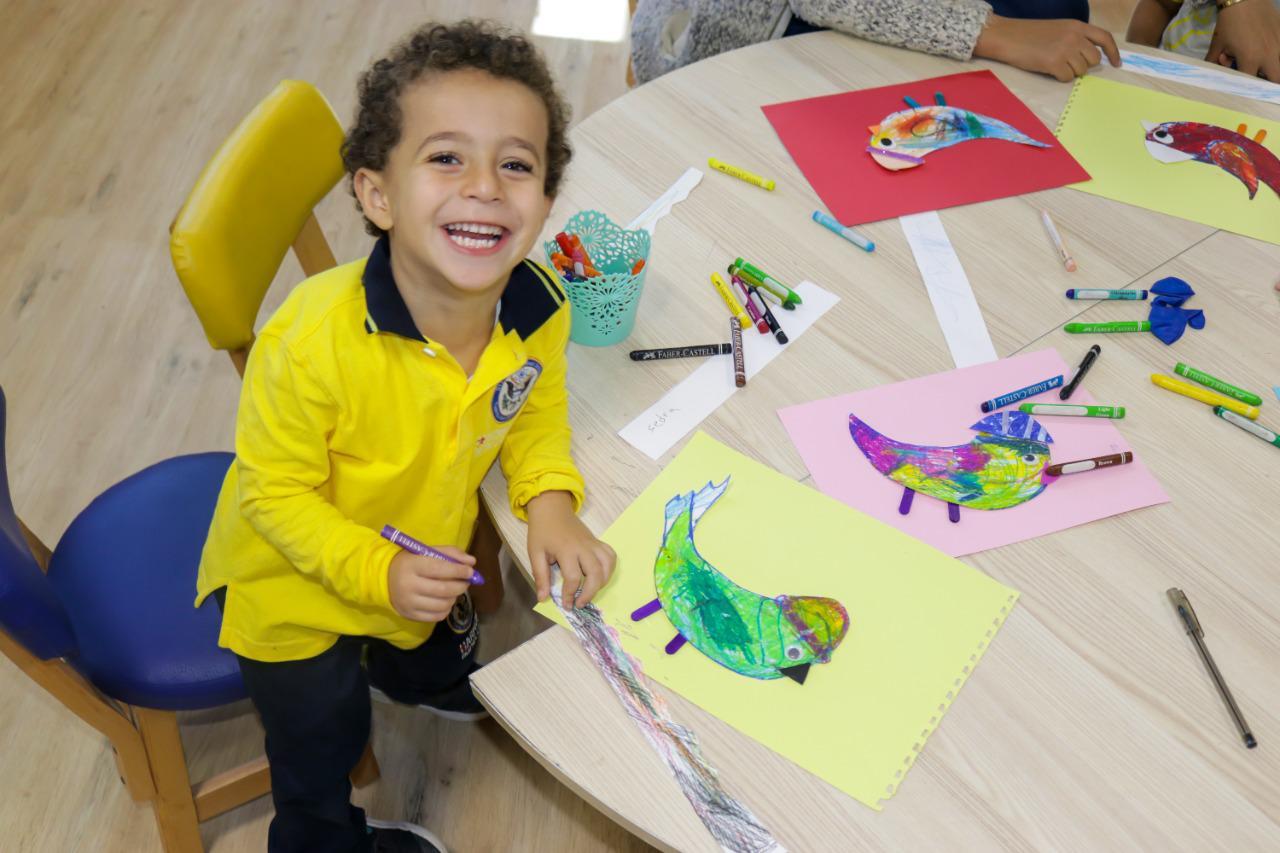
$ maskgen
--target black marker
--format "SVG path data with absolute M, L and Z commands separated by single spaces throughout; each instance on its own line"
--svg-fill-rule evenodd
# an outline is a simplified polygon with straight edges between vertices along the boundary
M 1083 377 L 1100 353 L 1100 346 L 1094 344 L 1089 350 L 1069 382 L 1060 390 L 1059 395 L 1060 399 L 1065 400 L 1069 399 L 1072 394 L 1078 386 Z
M 634 350 L 629 353 L 630 360 L 637 361 L 662 360 L 667 359 L 693 357 L 705 357 L 732 353 L 732 343 L 719 343 L 719 344 L 640 350 Z
M 777 320 L 762 297 L 757 286 L 748 284 L 747 287 L 750 299 L 755 303 L 757 310 L 759 310 L 771 332 L 773 333 L 779 344 L 786 344 L 788 339 Z

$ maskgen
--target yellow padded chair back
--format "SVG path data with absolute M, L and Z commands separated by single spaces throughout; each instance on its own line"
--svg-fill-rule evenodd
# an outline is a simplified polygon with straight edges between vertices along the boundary
M 339 150 L 345 134 L 331 106 L 314 86 L 303 81 L 284 80 L 240 124 L 204 168 L 170 228 L 170 248 L 174 268 L 213 348 L 230 350 L 239 369 L 254 337 L 253 327 L 263 299 L 290 246 L 294 244 L 307 276 L 335 264 L 311 211 L 345 173 Z

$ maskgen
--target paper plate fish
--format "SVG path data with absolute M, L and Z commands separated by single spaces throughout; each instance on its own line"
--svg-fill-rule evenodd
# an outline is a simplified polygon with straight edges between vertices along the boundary
M 849 414 L 849 429 L 854 442 L 877 471 L 905 487 L 899 510 L 904 516 L 909 513 L 915 491 L 948 503 L 950 521 L 959 522 L 959 507 L 986 510 L 1004 509 L 1020 505 L 1038 496 L 1055 477 L 1043 472 L 1049 461 L 1052 438 L 1046 429 L 1027 413 L 1006 411 L 990 415 L 969 427 L 979 433 L 969 443 L 955 446 L 924 446 L 894 440 L 880 433 L 853 414 Z
M 958 107 L 943 105 L 918 106 L 889 115 L 878 124 L 869 127 L 871 136 L 866 150 L 879 165 L 890 170 L 903 170 L 922 165 L 925 156 L 935 151 L 968 141 L 980 139 L 998 139 L 1041 148 L 1052 147 L 1028 136 L 1005 122 Z
M 1171 163 L 1192 160 L 1220 167 L 1245 184 L 1251 200 L 1255 197 L 1260 182 L 1270 187 L 1273 192 L 1280 196 L 1280 158 L 1261 144 L 1266 135 L 1266 130 L 1259 130 L 1251 140 L 1246 134 L 1246 125 L 1240 125 L 1237 132 L 1219 126 L 1194 122 L 1166 122 L 1158 124 L 1143 121 L 1146 149 L 1156 159 L 1165 163 Z
M 662 610 L 679 633 L 666 645 L 667 654 L 675 654 L 686 641 L 714 661 L 742 675 L 760 679 L 789 678 L 803 684 L 812 664 L 828 662 L 849 629 L 848 613 L 840 602 L 827 597 L 780 595 L 772 597 L 758 594 L 735 583 L 699 555 L 694 543 L 694 532 L 700 518 L 727 490 L 729 478 L 718 484 L 709 483 L 699 491 L 675 495 L 666 503 L 663 539 L 654 566 L 657 597 L 630 615 L 637 622 Z M 779 579 L 790 575 L 779 566 Z

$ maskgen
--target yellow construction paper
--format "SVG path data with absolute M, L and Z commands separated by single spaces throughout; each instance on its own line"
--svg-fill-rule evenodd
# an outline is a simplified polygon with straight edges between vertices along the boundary
M 1280 155 L 1280 122 L 1268 121 L 1255 116 L 1093 76 L 1078 79 L 1059 122 L 1057 137 L 1092 177 L 1092 181 L 1071 185 L 1076 189 L 1280 245 L 1280 197 L 1262 182 L 1251 201 L 1244 183 L 1219 166 L 1193 161 L 1164 163 L 1151 156 L 1144 143 L 1146 132 L 1142 122 L 1192 121 L 1216 125 L 1234 131 L 1243 123 L 1250 138 L 1260 129 L 1268 130 L 1263 146 Z
M 647 675 L 877 811 L 881 800 L 891 796 L 1016 601 L 1018 593 L 937 550 L 738 453 L 699 432 L 602 536 L 618 553 L 617 571 L 595 602 L 618 631 L 626 651 L 639 659 Z M 724 479 L 732 477 L 727 492 L 698 522 L 695 538 L 700 555 L 736 582 L 758 593 L 829 596 L 838 599 L 849 613 L 850 629 L 828 663 L 813 664 L 803 685 L 786 678 L 760 680 L 740 675 L 710 660 L 690 644 L 670 656 L 662 649 L 676 631 L 661 610 L 640 622 L 631 622 L 630 612 L 655 598 L 653 566 L 662 536 L 665 504 L 672 497 Z M 554 606 L 545 602 L 537 611 L 564 624 Z

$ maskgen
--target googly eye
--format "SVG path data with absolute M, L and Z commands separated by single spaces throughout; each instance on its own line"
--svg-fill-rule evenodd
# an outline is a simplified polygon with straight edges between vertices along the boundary
M 881 147 L 889 148 L 893 146 L 893 140 L 889 138 L 885 137 L 878 140 Z
M 1026 454 L 1022 456 L 1022 460 L 1026 463 L 1031 464 L 1035 462 L 1037 458 L 1034 454 Z
M 789 647 L 786 652 L 787 657 L 792 660 L 798 660 L 801 656 L 801 650 L 797 647 Z
M 1167 129 L 1157 129 L 1152 134 L 1154 139 L 1162 143 L 1169 144 L 1172 140 L 1172 136 Z

